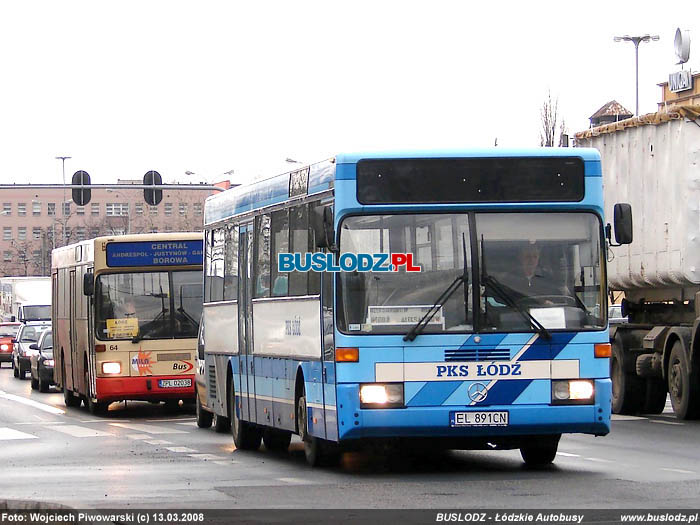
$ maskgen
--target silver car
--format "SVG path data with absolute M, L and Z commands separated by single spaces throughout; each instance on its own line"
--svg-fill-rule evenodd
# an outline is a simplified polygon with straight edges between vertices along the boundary
M 51 323 L 43 321 L 26 322 L 21 326 L 17 334 L 12 353 L 12 364 L 14 377 L 22 379 L 25 379 L 26 373 L 30 371 L 30 358 L 33 353 L 37 352 L 37 350 L 30 349 L 30 345 L 35 344 L 39 341 L 41 333 L 51 329 Z

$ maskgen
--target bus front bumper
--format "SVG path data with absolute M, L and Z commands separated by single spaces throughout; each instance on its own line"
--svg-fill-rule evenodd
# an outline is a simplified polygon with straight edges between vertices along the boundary
M 338 418 L 339 440 L 365 438 L 478 438 L 543 435 L 566 433 L 580 433 L 598 435 L 608 434 L 610 430 L 611 379 L 596 379 L 595 384 L 595 403 L 590 405 L 515 405 L 501 406 L 497 405 L 476 407 L 451 405 L 447 406 L 417 406 L 387 409 L 360 409 L 358 384 L 341 384 L 337 386 L 338 402 Z M 490 426 L 451 426 L 451 413 L 469 411 L 508 412 L 508 425 Z
M 175 376 L 151 376 L 129 377 L 97 377 L 97 398 L 98 402 L 108 401 L 131 400 L 140 400 L 155 401 L 171 399 L 194 399 L 194 375 L 179 375 Z M 177 385 L 180 380 L 189 380 L 189 386 L 167 386 L 170 385 Z

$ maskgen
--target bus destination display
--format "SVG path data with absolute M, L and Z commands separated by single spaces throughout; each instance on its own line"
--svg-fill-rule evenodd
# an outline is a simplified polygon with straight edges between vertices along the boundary
M 107 265 L 111 267 L 163 266 L 170 265 L 201 265 L 203 261 L 203 242 L 199 240 L 177 240 L 173 241 L 119 242 L 107 243 L 106 254 Z

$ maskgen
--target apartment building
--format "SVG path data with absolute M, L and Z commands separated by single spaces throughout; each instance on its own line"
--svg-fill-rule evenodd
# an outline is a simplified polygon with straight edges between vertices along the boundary
M 0 191 L 0 276 L 50 275 L 50 252 L 55 247 L 102 235 L 118 235 L 126 233 L 137 233 L 183 231 L 202 231 L 204 200 L 213 192 L 209 190 L 193 189 L 193 185 L 183 185 L 183 189 L 163 190 L 163 200 L 156 206 L 150 206 L 145 202 L 142 189 L 128 188 L 132 184 L 140 184 L 142 181 L 120 181 L 116 189 L 93 189 L 91 200 L 86 206 L 77 206 L 71 199 L 71 190 L 51 188 L 40 185 L 30 188 L 4 189 Z M 215 184 L 225 189 L 231 186 L 229 180 Z

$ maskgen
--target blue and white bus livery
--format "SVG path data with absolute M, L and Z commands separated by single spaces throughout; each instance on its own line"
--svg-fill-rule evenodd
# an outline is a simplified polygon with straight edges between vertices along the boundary
M 608 434 L 610 422 L 609 344 L 607 328 L 601 170 L 596 150 L 547 148 L 530 150 L 416 151 L 349 154 L 209 197 L 205 207 L 205 291 L 198 387 L 201 407 L 231 421 L 235 445 L 241 448 L 286 448 L 293 433 L 300 435 L 310 464 L 334 458 L 339 451 L 372 442 L 401 441 L 454 448 L 519 448 L 526 464 L 547 464 L 554 459 L 561 433 Z M 319 252 L 336 264 L 347 254 L 410 254 L 417 271 L 358 271 L 289 271 L 280 255 Z

